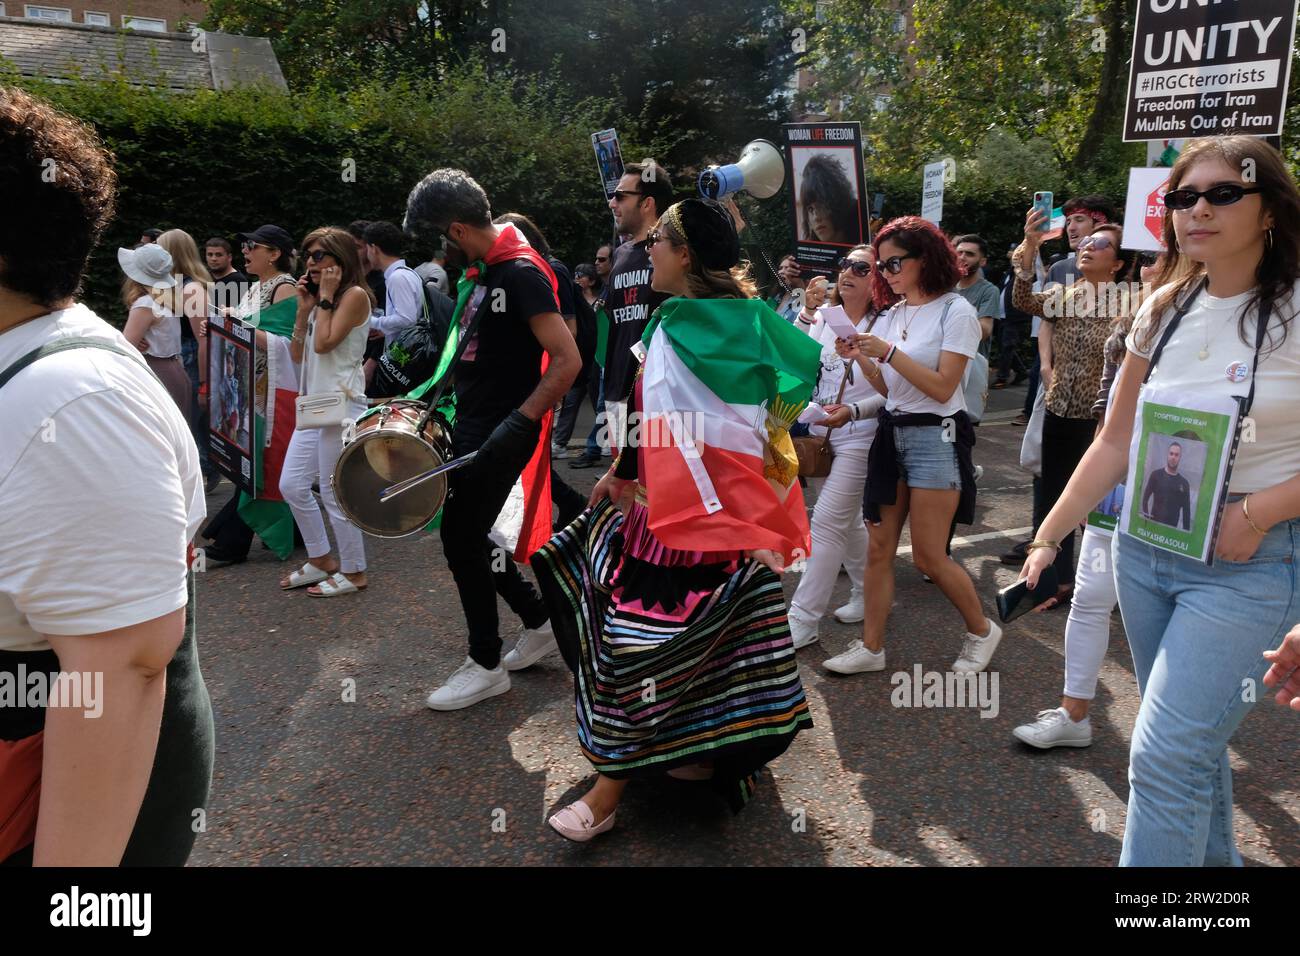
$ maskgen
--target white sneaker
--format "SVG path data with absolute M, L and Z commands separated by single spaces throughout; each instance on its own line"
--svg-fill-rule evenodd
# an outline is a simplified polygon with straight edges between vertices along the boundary
M 986 635 L 980 637 L 967 631 L 960 655 L 953 665 L 952 670 L 959 673 L 975 673 L 985 670 L 1002 638 L 1002 630 L 996 623 L 986 618 L 990 628 Z
M 833 611 L 834 618 L 844 624 L 861 623 L 864 619 L 865 613 L 863 592 L 854 590 L 851 594 L 849 602 Z
M 1078 723 L 1072 720 L 1064 708 L 1059 707 L 1039 712 L 1034 723 L 1018 726 L 1013 731 L 1013 735 L 1025 744 L 1041 749 L 1049 749 L 1056 746 L 1083 747 L 1091 746 L 1092 738 L 1091 725 L 1088 716 Z
M 450 677 L 446 683 L 428 696 L 426 703 L 429 708 L 441 711 L 449 711 L 465 708 L 488 698 L 507 692 L 510 688 L 510 677 L 502 666 L 489 670 L 476 663 L 470 656 Z
M 793 640 L 793 646 L 796 651 L 815 643 L 819 640 L 818 621 L 807 621 L 790 614 L 789 619 L 789 624 Z
M 556 649 L 557 645 L 550 620 L 537 629 L 525 629 L 514 648 L 503 657 L 503 665 L 506 671 L 517 671 L 531 666 Z
M 974 465 L 974 478 L 977 483 L 982 477 L 984 473 L 984 468 L 980 465 Z
M 884 670 L 885 665 L 885 651 L 873 652 L 859 641 L 855 641 L 848 650 L 823 662 L 825 668 L 833 672 L 846 675 Z
M 570 457 L 570 454 L 567 446 L 552 444 L 551 451 L 551 457 L 553 460 L 566 459 Z

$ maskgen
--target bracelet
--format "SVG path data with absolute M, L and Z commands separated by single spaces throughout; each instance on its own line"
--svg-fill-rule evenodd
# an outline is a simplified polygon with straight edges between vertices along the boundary
M 1045 539 L 1036 539 L 1028 544 L 1025 549 L 1027 554 L 1031 550 L 1050 548 L 1059 552 L 1060 548 L 1059 542 Z
M 1248 495 L 1241 500 L 1242 513 L 1245 519 L 1252 529 L 1258 534 L 1262 536 L 1266 535 L 1267 531 L 1259 528 L 1253 521 L 1249 514 L 1247 502 L 1250 496 Z
M 891 344 L 889 349 L 883 357 L 878 360 L 881 364 L 889 364 L 891 361 L 897 349 L 896 344 Z

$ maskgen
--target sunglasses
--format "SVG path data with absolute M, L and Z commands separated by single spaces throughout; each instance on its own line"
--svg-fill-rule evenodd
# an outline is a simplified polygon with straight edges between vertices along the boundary
M 1088 249 L 1093 249 L 1098 251 L 1102 251 L 1114 247 L 1110 237 L 1090 235 L 1081 239 L 1077 245 L 1077 251 L 1082 252 Z
M 645 243 L 647 249 L 662 241 L 673 241 L 664 233 L 657 229 L 652 229 L 647 234 Z
M 900 274 L 903 268 L 903 263 L 905 260 L 917 258 L 912 255 L 904 255 L 891 257 L 877 262 L 875 267 L 877 271 L 883 274 L 887 272 L 894 275 Z
M 306 260 L 315 263 L 321 262 L 325 257 L 330 255 L 329 252 L 322 250 L 314 250 L 305 254 Z
M 273 247 L 249 240 L 244 240 L 241 244 L 241 249 L 246 252 L 259 247 L 269 249 L 273 249 Z
M 1138 256 L 1138 263 L 1141 268 L 1149 268 L 1155 265 L 1158 261 L 1159 253 L 1153 252 L 1141 252 Z
M 596 262 L 604 262 L 608 261 L 609 257 L 607 256 L 596 256 L 595 259 Z
M 645 193 L 638 191 L 615 190 L 612 194 L 613 199 L 620 202 L 628 196 L 641 196 Z
M 842 257 L 837 261 L 837 268 L 839 272 L 850 271 L 856 276 L 861 277 L 867 277 L 872 272 L 872 266 L 869 262 Z
M 1263 193 L 1263 189 L 1259 187 L 1248 188 L 1237 184 L 1227 183 L 1214 186 L 1204 191 L 1198 191 L 1186 188 L 1174 189 L 1164 195 L 1164 204 L 1167 209 L 1176 210 L 1188 210 L 1195 206 L 1199 198 L 1204 197 L 1211 206 L 1227 206 L 1239 201 L 1246 195 Z

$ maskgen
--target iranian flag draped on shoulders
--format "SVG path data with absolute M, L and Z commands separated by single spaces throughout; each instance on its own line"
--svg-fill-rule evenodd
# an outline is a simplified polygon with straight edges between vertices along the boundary
M 786 322 L 760 299 L 672 299 L 660 306 L 646 331 L 639 443 L 644 451 L 650 529 L 663 544 L 676 549 L 708 551 L 770 549 L 781 554 L 786 565 L 810 552 L 809 518 L 798 482 L 798 464 L 788 430 L 809 402 L 820 367 L 820 345 Z

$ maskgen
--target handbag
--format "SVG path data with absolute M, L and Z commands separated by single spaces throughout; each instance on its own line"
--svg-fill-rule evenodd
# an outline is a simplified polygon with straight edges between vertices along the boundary
M 823 478 L 829 475 L 833 458 L 833 451 L 830 445 L 830 436 L 831 430 L 827 428 L 827 434 L 823 437 L 809 435 L 791 438 L 798 461 L 798 474 L 802 477 Z M 847 382 L 852 373 L 851 369 L 846 363 L 837 397 L 836 405 L 842 401 Z
M 1045 414 L 1045 387 L 1040 384 L 1025 433 L 1020 454 L 1020 465 L 1021 469 L 1035 476 L 1042 476 L 1042 447 L 1043 425 Z
M 300 373 L 299 394 L 295 400 L 295 428 L 299 430 L 339 426 L 348 418 L 348 394 L 343 391 L 334 391 L 303 394 L 307 361 L 305 354 Z M 304 342 L 304 348 L 308 347 Z

